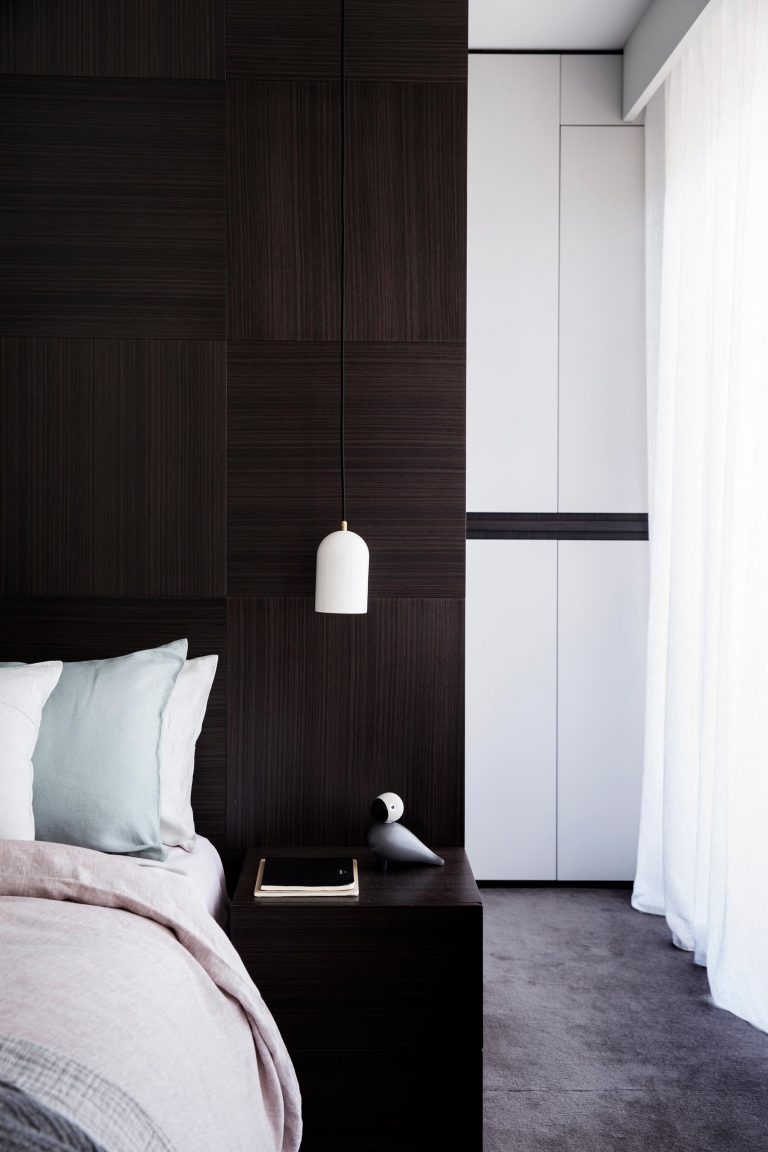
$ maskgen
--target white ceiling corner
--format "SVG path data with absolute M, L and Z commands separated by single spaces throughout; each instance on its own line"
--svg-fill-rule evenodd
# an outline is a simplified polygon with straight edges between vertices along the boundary
M 650 0 L 469 0 L 469 47 L 518 50 L 621 50 L 648 5 Z

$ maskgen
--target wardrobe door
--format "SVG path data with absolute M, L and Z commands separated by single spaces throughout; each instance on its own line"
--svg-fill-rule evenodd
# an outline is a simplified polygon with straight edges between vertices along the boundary
M 556 541 L 471 540 L 467 545 L 466 670 L 466 844 L 475 875 L 484 879 L 550 880 L 556 877 Z
M 644 133 L 642 127 L 563 127 L 561 154 L 560 275 L 559 508 L 560 512 L 602 513 L 641 513 L 647 508 L 644 316 Z
M 467 360 L 467 446 L 468 508 L 473 511 L 551 512 L 557 508 L 557 379 L 559 56 L 490 55 L 469 57 Z
M 558 792 L 558 880 L 627 881 L 635 875 L 644 735 L 645 660 L 648 589 L 648 555 L 645 541 L 560 541 L 558 547 Z

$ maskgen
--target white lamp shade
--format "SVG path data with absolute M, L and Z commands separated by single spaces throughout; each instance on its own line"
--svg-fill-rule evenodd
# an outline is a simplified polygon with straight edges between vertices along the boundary
M 369 556 L 368 548 L 361 536 L 347 530 L 338 530 L 325 537 L 317 549 L 315 604 L 315 612 L 339 614 L 363 614 L 367 612 Z

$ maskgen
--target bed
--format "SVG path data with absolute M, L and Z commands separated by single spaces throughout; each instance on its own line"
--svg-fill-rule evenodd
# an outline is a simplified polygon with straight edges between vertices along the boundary
M 186 660 L 186 641 L 117 659 L 81 663 L 0 664 L 0 1149 L 16 1152 L 295 1152 L 301 1141 L 301 1098 L 290 1057 L 269 1011 L 226 934 L 229 907 L 221 859 L 212 842 L 195 832 L 190 800 L 195 744 L 215 670 L 215 658 Z
M 220 856 L 214 845 L 205 837 L 198 834 L 190 851 L 186 851 L 179 846 L 169 847 L 166 860 L 156 866 L 185 877 L 201 897 L 209 913 L 223 929 L 227 930 L 229 922 L 230 901 L 227 892 L 224 867 Z
M 163 1149 L 189 1152 L 294 1150 L 300 1141 L 300 1101 L 292 1065 L 276 1027 L 232 945 L 209 911 L 200 878 L 170 868 L 56 843 L 4 841 L 0 847 L 0 1083 L 11 1084 L 82 1129 L 97 1147 L 109 1152 Z M 214 904 L 210 870 L 207 876 L 208 899 Z M 30 1135 L 18 1148 L 36 1149 Z M 3 1133 L 0 1147 L 12 1147 Z

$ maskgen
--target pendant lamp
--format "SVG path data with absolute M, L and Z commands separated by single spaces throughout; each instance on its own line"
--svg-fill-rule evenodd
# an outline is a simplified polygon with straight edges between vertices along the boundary
M 348 530 L 346 510 L 345 445 L 345 340 L 346 328 L 345 273 L 345 91 L 344 0 L 341 9 L 341 175 L 341 219 L 340 374 L 339 403 L 341 517 L 340 529 L 331 533 L 322 540 L 317 550 L 315 600 L 315 612 L 337 614 L 362 614 L 367 613 L 369 552 L 364 540 L 357 534 Z

